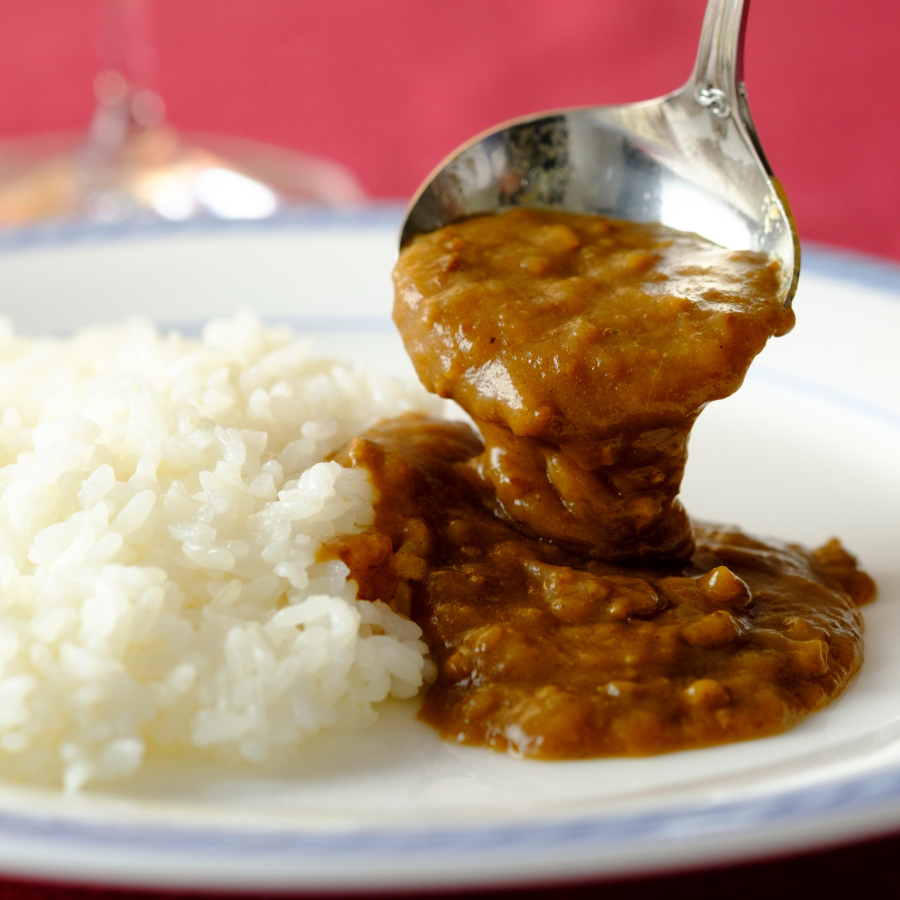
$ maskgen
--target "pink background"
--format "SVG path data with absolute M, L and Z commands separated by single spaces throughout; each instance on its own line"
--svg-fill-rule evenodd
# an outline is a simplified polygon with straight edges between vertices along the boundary
M 181 128 L 238 134 L 329 156 L 352 168 L 375 198 L 406 198 L 446 153 L 476 132 L 511 117 L 558 106 L 622 102 L 652 97 L 678 87 L 690 72 L 704 0 L 211 0 L 156 0 L 155 13 L 159 67 L 157 81 L 172 122 Z M 750 104 L 771 163 L 789 193 L 802 237 L 900 260 L 898 135 L 900 2 L 893 0 L 753 0 L 748 33 L 746 71 Z M 0 5 L 0 137 L 85 127 L 92 108 L 91 78 L 96 68 L 96 0 L 30 0 Z

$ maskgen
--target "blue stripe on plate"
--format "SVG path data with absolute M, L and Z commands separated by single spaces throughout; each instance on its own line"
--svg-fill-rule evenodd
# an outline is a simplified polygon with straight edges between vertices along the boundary
M 803 244 L 802 250 L 801 272 L 805 271 L 824 277 L 834 278 L 900 294 L 900 263 L 839 248 Z
M 838 390 L 799 376 L 776 371 L 767 367 L 763 364 L 755 364 L 748 376 L 748 381 L 765 384 L 835 406 L 847 412 L 863 416 L 894 428 L 900 429 L 900 414 L 856 395 Z
M 224 856 L 292 865 L 300 877 L 306 864 L 320 864 L 324 858 L 351 860 L 356 866 L 387 856 L 399 872 L 425 858 L 441 858 L 444 866 L 456 853 L 469 861 L 512 854 L 540 858 L 556 852 L 581 854 L 587 847 L 604 857 L 624 845 L 632 852 L 644 845 L 658 846 L 680 840 L 735 835 L 765 826 L 796 826 L 839 813 L 846 816 L 892 808 L 900 795 L 900 774 L 897 770 L 835 781 L 811 788 L 792 789 L 750 799 L 693 804 L 657 812 L 598 815 L 572 814 L 561 820 L 452 825 L 444 823 L 422 826 L 367 825 L 346 830 L 274 828 L 270 831 L 224 825 L 220 827 L 103 822 L 0 813 L 0 838 L 14 842 L 36 840 L 49 851 L 54 847 L 126 849 L 140 858 L 163 853 L 190 867 L 191 860 L 202 866 L 206 859 Z
M 213 219 L 201 219 L 185 222 L 152 221 L 128 224 L 82 224 L 60 223 L 17 229 L 0 230 L 0 255 L 28 250 L 180 235 L 206 235 L 220 233 L 253 233 L 285 231 L 338 231 L 353 228 L 399 230 L 404 207 L 396 202 L 386 202 L 338 209 L 309 208 L 286 211 L 267 219 L 226 221 Z

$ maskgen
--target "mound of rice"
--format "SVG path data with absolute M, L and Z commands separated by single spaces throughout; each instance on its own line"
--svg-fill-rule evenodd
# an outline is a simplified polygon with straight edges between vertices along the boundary
M 379 602 L 358 601 L 343 562 L 315 563 L 318 545 L 335 534 L 362 530 L 372 522 L 372 487 L 363 474 L 322 460 L 373 420 L 430 404 L 419 387 L 370 377 L 359 367 L 318 360 L 289 331 L 265 328 L 251 313 L 208 324 L 201 339 L 158 333 L 148 324 L 92 328 L 65 339 L 24 339 L 0 320 L 0 775 L 59 784 L 72 791 L 90 782 L 129 776 L 149 754 L 172 754 L 256 763 L 286 758 L 305 737 L 329 727 L 359 728 L 374 720 L 373 705 L 388 697 L 409 698 L 421 687 L 430 666 L 418 627 Z

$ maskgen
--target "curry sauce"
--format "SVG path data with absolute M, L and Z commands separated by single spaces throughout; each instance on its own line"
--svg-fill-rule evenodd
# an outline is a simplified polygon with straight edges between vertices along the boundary
M 789 331 L 794 315 L 779 304 L 780 274 L 776 265 L 761 253 L 728 252 L 694 235 L 650 225 L 549 211 L 517 209 L 503 215 L 477 217 L 419 237 L 404 250 L 395 271 L 395 320 L 421 380 L 432 391 L 457 401 L 476 422 L 487 445 L 477 464 L 505 513 L 530 533 L 609 559 L 687 558 L 692 548 L 690 523 L 677 499 L 692 422 L 705 404 L 737 390 L 751 361 L 771 335 Z
M 438 670 L 419 715 L 449 739 L 546 758 L 655 753 L 777 733 L 832 700 L 858 671 L 862 658 L 860 605 L 873 598 L 875 586 L 835 540 L 812 552 L 791 544 L 758 541 L 736 530 L 691 522 L 678 500 L 691 426 L 705 404 L 734 392 L 769 337 L 789 331 L 794 316 L 779 303 L 779 266 L 761 253 L 726 251 L 698 237 L 664 228 L 559 212 L 517 210 L 463 221 L 416 239 L 403 251 L 395 272 L 395 319 L 421 379 L 429 389 L 459 402 L 479 428 L 411 416 L 379 424 L 350 443 L 337 457 L 341 464 L 366 468 L 378 493 L 375 524 L 366 534 L 340 536 L 325 551 L 346 561 L 361 597 L 385 600 L 421 624 Z

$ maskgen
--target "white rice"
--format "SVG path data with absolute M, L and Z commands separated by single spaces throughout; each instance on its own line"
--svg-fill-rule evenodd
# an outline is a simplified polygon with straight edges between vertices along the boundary
M 380 602 L 358 601 L 343 562 L 314 562 L 321 541 L 372 524 L 372 487 L 363 473 L 322 460 L 373 420 L 429 405 L 421 388 L 367 375 L 360 367 L 316 360 L 289 331 L 265 328 L 251 313 L 208 324 L 200 340 L 158 333 L 148 324 L 92 328 L 65 339 L 24 339 L 0 319 L 0 776 L 61 784 L 71 792 L 91 782 L 129 776 L 153 753 L 258 763 L 289 758 L 305 737 L 329 727 L 356 728 L 372 723 L 379 700 L 412 697 L 429 674 L 420 629 Z

